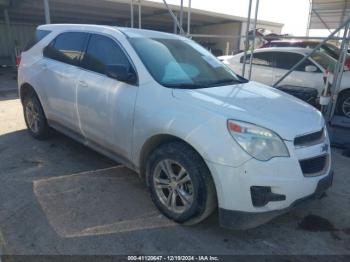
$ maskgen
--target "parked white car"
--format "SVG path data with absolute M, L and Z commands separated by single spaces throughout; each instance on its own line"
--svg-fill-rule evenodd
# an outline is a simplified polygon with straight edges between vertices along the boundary
M 255 50 L 253 56 L 252 65 L 252 80 L 271 86 L 275 84 L 281 77 L 305 56 L 310 53 L 311 49 L 294 47 L 273 47 L 271 48 L 264 48 Z M 324 89 L 325 85 L 323 77 L 327 69 L 333 70 L 336 64 L 336 60 L 322 52 L 317 51 L 279 84 L 279 86 L 287 85 L 291 86 L 312 88 L 317 89 L 319 96 Z M 337 114 L 345 116 L 350 118 L 350 71 L 346 66 L 341 83 L 341 91 L 338 97 Z M 219 57 L 220 60 L 226 64 L 238 74 L 242 74 L 243 63 L 244 59 L 244 52 L 233 56 L 227 56 Z M 250 54 L 248 54 L 246 61 L 246 76 L 249 66 Z M 332 83 L 333 75 L 330 78 L 330 83 Z
M 316 109 L 276 89 L 243 79 L 235 74 L 206 50 L 191 40 L 177 35 L 145 30 L 89 25 L 44 25 L 37 28 L 37 43 L 23 54 L 19 69 L 19 91 L 29 132 L 37 139 L 46 138 L 52 127 L 138 172 L 146 180 L 154 203 L 164 215 L 180 223 L 196 223 L 207 217 L 218 205 L 221 225 L 232 228 L 247 228 L 259 225 L 305 200 L 318 197 L 332 184 L 331 158 L 329 140 L 324 119 Z

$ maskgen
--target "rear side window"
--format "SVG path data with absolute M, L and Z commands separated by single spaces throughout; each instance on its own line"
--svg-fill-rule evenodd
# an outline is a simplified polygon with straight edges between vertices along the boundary
M 80 62 L 81 57 L 84 52 L 88 36 L 88 33 L 76 32 L 68 32 L 58 35 L 44 50 L 44 56 L 58 61 L 72 65 L 78 66 Z
M 300 54 L 295 53 L 283 52 L 276 52 L 274 53 L 275 63 L 275 67 L 282 69 L 288 70 L 290 69 L 301 60 L 304 56 Z M 294 70 L 299 71 L 305 71 L 305 67 L 309 65 L 315 65 L 309 60 L 307 60 L 305 61 Z
M 33 47 L 34 45 L 40 41 L 49 34 L 52 32 L 48 30 L 36 30 L 34 37 L 29 41 L 23 50 L 23 51 L 27 51 Z
M 260 53 L 254 53 L 253 56 L 252 64 L 254 65 L 267 66 L 272 66 L 272 56 L 271 52 L 262 52 Z M 250 54 L 248 54 L 246 58 L 246 63 L 249 63 L 250 59 Z M 244 56 L 243 55 L 240 59 L 240 61 L 242 64 L 244 60 Z
M 82 62 L 82 67 L 95 72 L 103 74 L 106 74 L 106 70 L 107 66 L 112 65 L 124 65 L 130 67 L 129 61 L 123 51 L 117 43 L 111 39 L 105 36 L 93 34 L 90 39 L 87 50 Z

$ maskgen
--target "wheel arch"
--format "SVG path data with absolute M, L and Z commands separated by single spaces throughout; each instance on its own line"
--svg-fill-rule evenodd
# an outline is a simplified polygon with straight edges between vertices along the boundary
M 336 111 L 338 114 L 341 113 L 341 102 L 344 95 L 350 95 L 350 87 L 348 88 L 343 89 L 338 93 L 337 98 L 336 107 Z
M 183 139 L 179 137 L 173 135 L 167 134 L 157 134 L 147 139 L 145 143 L 143 145 L 140 152 L 139 157 L 139 169 L 141 177 L 146 178 L 147 172 L 147 159 L 150 154 L 156 149 L 162 145 L 163 145 L 167 143 L 178 141 L 176 142 L 181 142 L 187 145 L 193 149 L 202 159 L 205 164 L 205 161 L 203 157 L 195 147 Z
M 345 93 L 350 93 L 350 87 L 343 89 L 338 93 L 338 97 L 340 97 Z
M 42 102 L 44 100 L 42 100 L 40 95 L 36 89 L 35 90 L 34 86 L 27 82 L 26 82 L 22 84 L 21 85 L 19 89 L 19 94 L 20 100 L 23 106 L 24 99 L 27 95 L 32 93 L 33 94 L 37 97 L 42 108 L 44 113 L 45 117 L 47 117 L 46 111 Z
M 27 83 L 23 83 L 20 87 L 19 92 L 20 99 L 23 105 L 23 101 L 26 96 L 31 93 L 35 93 L 38 97 L 38 95 L 35 89 L 31 84 Z

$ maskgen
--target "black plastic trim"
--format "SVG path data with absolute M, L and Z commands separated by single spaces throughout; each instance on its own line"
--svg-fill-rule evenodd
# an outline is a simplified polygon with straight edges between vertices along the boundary
M 286 200 L 286 196 L 281 194 L 278 194 L 271 192 L 271 187 L 265 186 L 251 186 L 250 190 L 251 194 L 251 197 L 253 206 L 257 207 L 261 207 L 272 201 L 282 201 Z

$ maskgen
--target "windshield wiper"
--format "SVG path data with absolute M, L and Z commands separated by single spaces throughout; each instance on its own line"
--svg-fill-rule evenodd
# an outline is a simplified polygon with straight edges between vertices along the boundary
M 175 88 L 186 89 L 190 89 L 203 88 L 207 87 L 206 85 L 194 83 L 174 83 L 170 84 L 162 84 L 166 87 Z
M 240 84 L 245 83 L 244 81 L 232 78 L 226 78 L 228 79 L 223 79 L 215 81 L 204 83 L 210 86 L 214 86 L 224 84 Z

